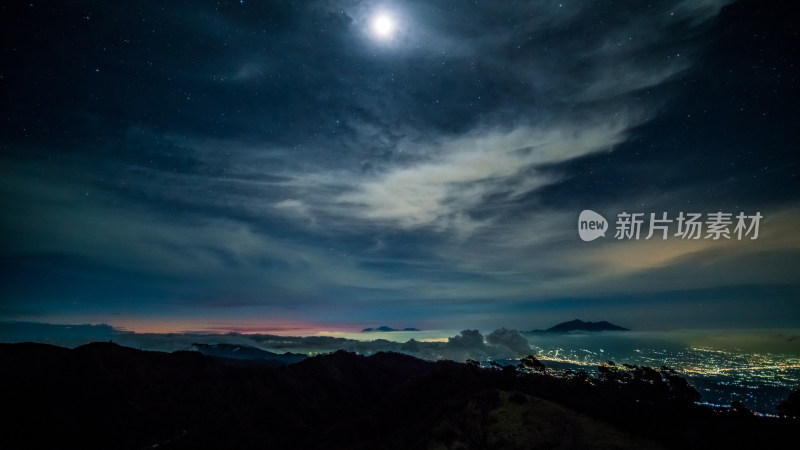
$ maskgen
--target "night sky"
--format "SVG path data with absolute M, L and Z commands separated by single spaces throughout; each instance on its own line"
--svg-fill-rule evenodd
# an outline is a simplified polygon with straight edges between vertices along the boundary
M 790 2 L 730 1 L 430 1 L 34 2 L 5 1 L 0 8 L 0 212 L 0 320 L 69 324 L 102 323 L 134 331 L 228 331 L 306 334 L 381 325 L 435 329 L 513 327 L 527 330 L 570 319 L 607 320 L 637 329 L 800 327 L 800 97 L 798 93 L 799 26 Z M 731 238 L 682 239 L 673 221 L 667 239 L 646 238 L 650 212 L 676 219 L 680 213 L 732 213 Z M 589 208 L 609 220 L 606 236 L 587 243 L 578 236 L 578 215 Z M 618 213 L 645 213 L 640 239 L 614 238 Z M 757 239 L 737 239 L 734 230 L 737 214 L 762 215 Z

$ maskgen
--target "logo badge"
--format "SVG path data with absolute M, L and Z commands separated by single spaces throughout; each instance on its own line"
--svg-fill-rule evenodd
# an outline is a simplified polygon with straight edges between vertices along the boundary
M 579 214 L 578 225 L 578 230 L 580 237 L 583 241 L 592 241 L 601 236 L 605 237 L 606 232 L 609 224 L 603 216 L 591 210 L 584 210 Z

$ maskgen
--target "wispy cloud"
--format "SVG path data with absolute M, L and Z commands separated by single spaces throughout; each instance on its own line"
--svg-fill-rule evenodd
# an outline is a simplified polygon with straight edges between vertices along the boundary
M 778 200 L 762 210 L 766 217 L 760 244 L 692 242 L 580 242 L 573 227 L 581 208 L 617 211 L 639 205 L 643 212 L 671 211 L 689 199 L 714 208 L 705 166 L 696 166 L 688 176 L 684 153 L 693 152 L 707 165 L 727 149 L 699 148 L 706 143 L 681 134 L 687 110 L 666 114 L 685 85 L 708 55 L 708 31 L 728 1 L 684 1 L 606 8 L 602 4 L 551 2 L 453 3 L 453 11 L 431 1 L 396 4 L 401 32 L 389 45 L 376 42 L 364 30 L 377 2 L 247 4 L 248 14 L 177 7 L 161 15 L 160 6 L 147 9 L 175 39 L 140 34 L 141 48 L 161 49 L 145 54 L 121 44 L 115 51 L 142 72 L 133 79 L 109 79 L 84 87 L 85 72 L 74 75 L 64 92 L 93 91 L 111 83 L 114 102 L 82 104 L 79 115 L 68 100 L 51 108 L 57 117 L 81 117 L 32 143 L 22 138 L 3 147 L 0 204 L 4 210 L 2 256 L 21 274 L 24 261 L 37 260 L 48 276 L 64 269 L 54 255 L 144 280 L 149 294 L 129 294 L 156 308 L 204 308 L 208 315 L 254 307 L 266 317 L 282 308 L 322 316 L 357 314 L 378 321 L 381 314 L 427 314 L 440 320 L 484 320 L 495 306 L 542 302 L 566 295 L 708 287 L 744 282 L 791 283 L 794 264 L 775 264 L 795 257 L 798 250 L 791 229 L 798 221 L 795 201 Z M 16 312 L 36 303 L 30 292 L 11 301 Z M 113 297 L 76 283 L 76 296 Z M 265 17 L 281 17 L 281 26 L 261 21 Z M 731 204 L 738 205 L 735 191 L 725 190 Z

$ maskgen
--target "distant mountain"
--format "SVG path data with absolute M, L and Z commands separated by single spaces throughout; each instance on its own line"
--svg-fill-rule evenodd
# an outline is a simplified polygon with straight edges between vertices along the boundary
M 379 326 L 381 327 L 373 328 L 366 328 L 362 330 L 362 333 L 373 332 L 387 332 L 408 331 L 420 331 L 420 330 L 416 328 L 412 328 L 396 329 L 386 326 Z
M 576 319 L 571 321 L 560 323 L 545 330 L 532 330 L 531 333 L 549 332 L 560 333 L 574 331 L 587 331 L 591 332 L 610 331 L 629 331 L 629 329 L 616 325 L 610 323 L 606 321 L 594 322 Z
M 267 351 L 254 347 L 222 343 L 214 344 L 210 344 L 194 343 L 193 346 L 202 354 L 213 357 L 240 360 L 260 360 L 274 362 L 280 365 L 286 365 L 299 362 L 307 358 L 305 354 L 291 353 L 287 352 L 282 354 L 275 353 Z

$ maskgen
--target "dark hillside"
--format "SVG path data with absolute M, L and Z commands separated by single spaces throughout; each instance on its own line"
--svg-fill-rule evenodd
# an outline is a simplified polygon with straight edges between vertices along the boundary
M 524 367 L 485 368 L 446 361 L 430 362 L 399 354 L 381 353 L 367 357 L 343 351 L 311 358 L 289 366 L 242 365 L 239 361 L 212 357 L 195 352 L 162 353 L 141 351 L 108 343 L 95 343 L 71 350 L 39 344 L 0 344 L 0 382 L 3 388 L 0 400 L 7 412 L 0 448 L 73 448 L 90 449 L 191 448 L 566 448 L 638 448 L 771 446 L 790 436 L 798 423 L 789 420 L 760 418 L 743 412 L 718 412 L 693 404 L 697 392 L 670 371 L 631 366 L 603 365 L 598 378 L 579 373 L 560 378 Z

